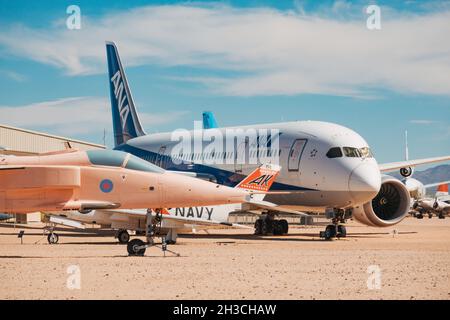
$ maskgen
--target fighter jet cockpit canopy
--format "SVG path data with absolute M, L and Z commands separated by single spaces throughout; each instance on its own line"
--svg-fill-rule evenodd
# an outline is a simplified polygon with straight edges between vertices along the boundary
M 163 173 L 165 170 L 153 164 L 135 156 L 125 152 L 112 150 L 87 150 L 86 153 L 88 157 L 90 162 L 94 165 L 106 166 L 119 167 L 125 167 L 126 169 L 149 172 L 158 173 Z

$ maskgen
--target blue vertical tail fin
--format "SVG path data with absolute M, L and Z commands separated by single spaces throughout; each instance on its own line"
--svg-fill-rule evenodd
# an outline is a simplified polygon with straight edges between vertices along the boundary
M 108 65 L 110 92 L 110 96 L 113 122 L 114 142 L 116 147 L 131 139 L 139 136 L 146 135 L 141 125 L 132 96 L 120 59 L 117 48 L 114 42 L 106 42 L 107 61 Z
M 217 122 L 213 113 L 209 111 L 205 111 L 204 113 L 203 111 L 203 129 L 207 129 L 218 128 L 218 126 Z

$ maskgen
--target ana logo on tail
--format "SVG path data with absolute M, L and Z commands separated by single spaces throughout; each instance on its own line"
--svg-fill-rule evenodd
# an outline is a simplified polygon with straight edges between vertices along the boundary
M 128 100 L 125 104 L 125 102 L 127 99 L 126 93 L 125 92 L 120 70 L 118 70 L 111 79 L 112 84 L 113 82 L 114 88 L 114 94 L 118 103 L 118 106 L 121 119 L 122 123 L 122 128 L 125 129 L 126 121 L 127 118 L 130 111 L 128 104 Z

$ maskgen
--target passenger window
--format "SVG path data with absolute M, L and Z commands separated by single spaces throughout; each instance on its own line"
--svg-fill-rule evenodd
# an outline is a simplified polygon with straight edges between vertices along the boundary
M 342 152 L 340 147 L 333 147 L 327 152 L 326 156 L 329 158 L 338 158 L 343 156 Z

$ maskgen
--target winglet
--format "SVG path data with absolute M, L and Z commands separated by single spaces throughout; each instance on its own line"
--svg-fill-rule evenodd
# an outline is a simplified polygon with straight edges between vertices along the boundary
M 239 188 L 248 190 L 253 191 L 258 191 L 267 192 L 270 188 L 278 175 L 281 169 L 281 167 L 277 165 L 271 164 L 263 164 L 258 168 L 251 173 L 234 188 Z

